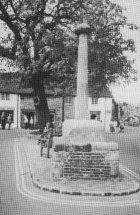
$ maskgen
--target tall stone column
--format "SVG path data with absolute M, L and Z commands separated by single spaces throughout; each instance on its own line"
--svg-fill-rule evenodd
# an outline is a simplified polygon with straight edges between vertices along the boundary
M 85 23 L 81 23 L 75 30 L 75 32 L 79 37 L 78 55 L 77 76 L 77 92 L 75 108 L 75 119 L 78 119 L 87 120 L 90 118 L 88 108 L 88 35 L 90 32 L 91 31 L 89 26 Z

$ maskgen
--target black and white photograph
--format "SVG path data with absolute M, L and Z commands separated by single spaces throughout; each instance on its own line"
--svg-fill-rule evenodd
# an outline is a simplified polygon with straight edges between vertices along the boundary
M 114 215 L 140 215 L 140 17 L 140 0 L 0 0 L 0 215 Z

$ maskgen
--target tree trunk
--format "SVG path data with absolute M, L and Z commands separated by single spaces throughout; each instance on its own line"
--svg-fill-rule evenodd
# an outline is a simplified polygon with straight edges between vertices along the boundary
M 43 84 L 39 84 L 36 86 L 34 86 L 34 102 L 37 116 L 37 120 L 39 127 L 40 133 L 42 134 L 44 129 L 46 125 L 46 122 L 49 122 L 49 110 L 47 101 L 45 93 L 45 90 Z

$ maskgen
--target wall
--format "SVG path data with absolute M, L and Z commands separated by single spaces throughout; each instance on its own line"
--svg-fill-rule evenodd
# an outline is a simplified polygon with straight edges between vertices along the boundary
M 75 109 L 75 97 L 73 97 L 72 96 L 71 101 L 70 103 L 67 103 L 66 99 L 65 102 L 65 112 L 64 117 L 65 115 L 65 119 L 74 119 Z
M 52 172 L 54 176 L 54 177 L 59 178 L 63 177 L 67 179 L 74 180 L 80 179 L 97 180 L 102 180 L 107 179 L 113 177 L 117 177 L 119 173 L 119 153 L 118 144 L 114 142 L 94 142 L 94 145 L 89 143 L 89 144 L 81 146 L 80 142 L 78 146 L 75 142 L 73 145 L 69 145 L 66 143 L 62 144 L 56 143 L 54 147 L 54 151 L 52 156 L 53 158 L 53 165 Z
M 63 120 L 62 119 L 62 113 L 63 101 L 62 97 L 55 97 L 51 96 L 53 97 L 48 97 L 47 99 L 48 105 L 50 110 L 54 110 L 55 114 L 55 121 Z M 65 97 L 64 112 L 64 119 L 69 119 L 74 118 L 74 97 L 72 98 L 70 103 L 67 103 L 67 99 Z M 21 109 L 28 110 L 26 109 L 31 110 L 35 110 L 33 99 L 32 97 L 28 96 L 24 96 L 24 99 L 21 99 Z
M 103 122 L 106 129 L 108 132 L 109 126 L 109 125 L 112 115 L 112 98 L 99 98 L 98 100 L 98 104 L 92 104 L 92 98 L 90 97 L 88 102 L 89 112 L 96 111 L 101 111 L 100 120 Z
M 63 101 L 62 97 L 49 97 L 47 98 L 49 109 L 55 110 L 55 119 L 56 121 L 61 120 L 62 120 L 62 111 Z M 72 96 L 71 101 L 70 103 L 67 103 L 67 99 L 65 97 L 64 102 L 65 100 L 64 105 L 64 119 L 73 119 L 74 117 L 74 96 L 73 98 Z
M 98 100 L 98 104 L 92 104 L 92 100 L 93 99 L 89 98 L 88 103 L 88 107 L 89 113 L 93 111 L 99 111 L 101 112 L 100 116 L 100 120 L 103 122 L 106 128 L 107 129 L 108 129 L 110 120 L 112 116 L 112 98 L 99 98 Z M 63 102 L 62 97 L 49 97 L 47 98 L 49 109 L 56 111 L 55 112 L 55 121 L 62 120 L 62 112 Z M 72 96 L 71 101 L 72 102 L 68 102 L 67 98 L 65 98 L 64 111 L 64 119 L 74 119 L 75 107 L 75 102 L 76 98 Z M 19 105 L 21 109 L 24 109 L 35 110 L 34 105 L 33 98 L 29 96 L 25 96 L 23 101 L 22 99 L 20 100 L 19 98 Z M 11 95 L 11 100 L 9 101 L 4 101 L 6 102 L 5 105 L 9 106 L 13 106 L 14 109 L 17 114 L 17 95 Z M 15 114 L 15 117 L 14 122 L 16 122 L 17 121 L 17 117 Z M 18 111 L 19 116 L 19 120 L 18 121 L 20 121 L 20 111 Z M 21 123 L 19 122 L 18 122 L 19 124 Z
M 48 97 L 47 100 L 49 108 L 49 109 L 54 110 L 55 110 L 55 120 L 58 121 L 59 119 L 62 120 L 62 97 Z
M 33 98 L 29 96 L 21 96 L 21 104 L 21 109 L 30 109 L 35 110 L 33 99 Z M 23 97 L 25 98 L 23 99 L 22 100 Z

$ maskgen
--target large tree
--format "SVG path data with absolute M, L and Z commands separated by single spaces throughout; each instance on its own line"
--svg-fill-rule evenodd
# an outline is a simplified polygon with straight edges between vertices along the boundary
M 75 82 L 76 60 L 77 62 L 77 39 L 71 32 L 77 24 L 85 19 L 87 20 L 91 27 L 92 31 L 89 42 L 89 71 L 90 79 L 95 83 L 99 82 L 103 85 L 114 80 L 119 76 L 129 79 L 134 72 L 134 71 L 129 60 L 125 56 L 123 51 L 134 51 L 134 44 L 132 40 L 124 40 L 121 33 L 121 27 L 127 26 L 126 18 L 123 16 L 121 7 L 115 4 L 113 4 L 108 0 L 72 0 L 74 1 L 66 0 L 0 0 L 0 19 L 8 31 L 7 37 L 0 40 L 0 56 L 15 62 L 19 66 L 27 85 L 33 88 L 34 92 L 34 97 L 39 98 L 36 107 L 41 133 L 49 117 L 49 111 L 45 93 L 45 86 L 49 86 L 49 88 L 57 86 L 63 89 L 64 95 L 66 91 L 66 86 L 73 86 L 72 82 Z

